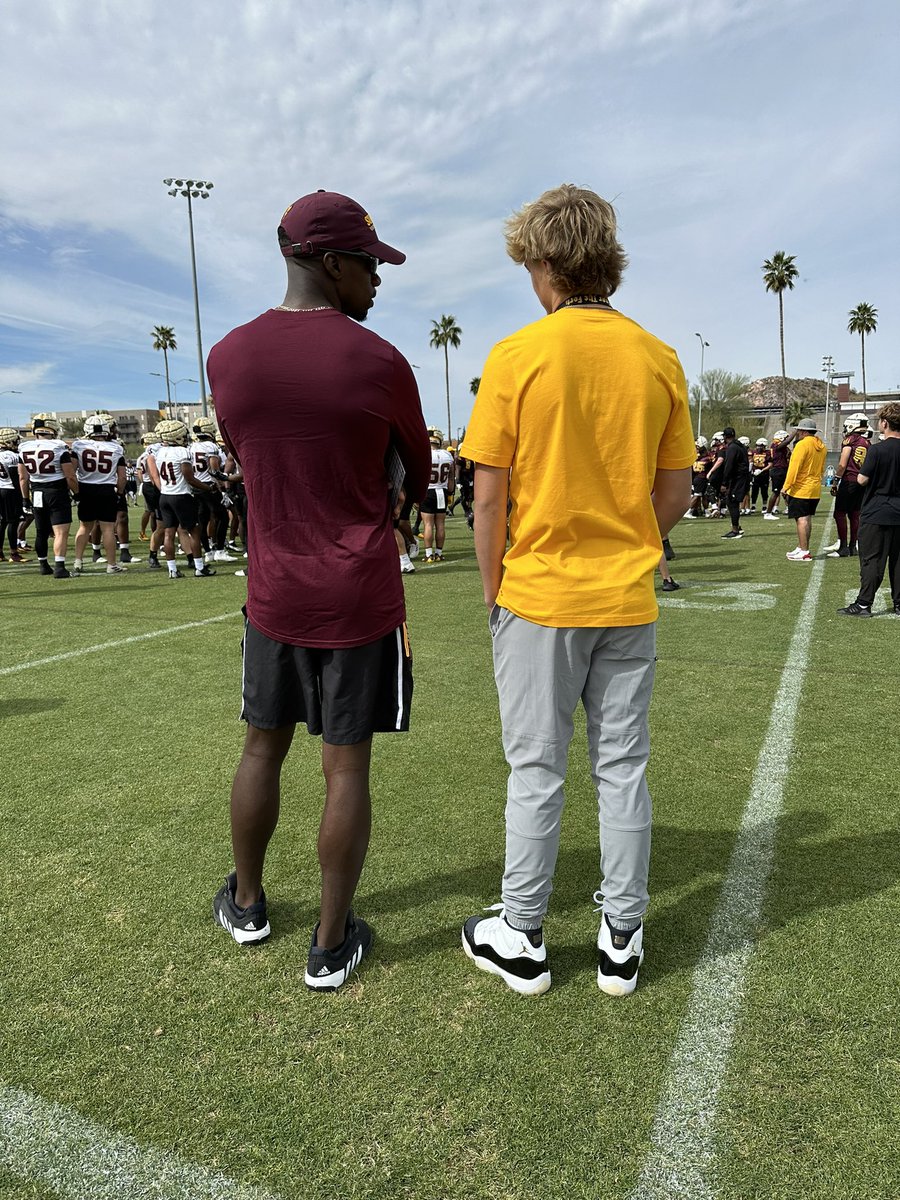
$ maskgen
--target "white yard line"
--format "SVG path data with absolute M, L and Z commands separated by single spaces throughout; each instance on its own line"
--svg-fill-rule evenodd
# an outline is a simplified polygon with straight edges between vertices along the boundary
M 117 648 L 156 638 L 163 637 L 231 619 L 240 620 L 240 613 L 236 609 L 225 614 L 193 622 L 168 627 L 124 638 L 98 644 L 6 667 L 0 668 L 0 676 L 6 676 L 37 667 L 53 664 L 90 654 Z
M 0 1087 L 0 1166 L 18 1178 L 45 1185 L 63 1200 L 277 1200 L 271 1195 L 236 1183 L 226 1176 L 157 1148 L 146 1148 L 95 1123 L 77 1113 L 17 1088 Z
M 811 565 L 790 563 L 791 569 L 811 572 L 751 784 L 749 797 L 705 947 L 693 975 L 693 992 L 673 1051 L 651 1134 L 651 1147 L 630 1200 L 710 1200 L 715 1195 L 716 1121 L 721 1087 L 744 994 L 744 984 L 772 864 L 778 823 L 783 803 L 814 622 L 826 561 L 820 552 Z M 830 520 L 820 542 L 825 546 Z

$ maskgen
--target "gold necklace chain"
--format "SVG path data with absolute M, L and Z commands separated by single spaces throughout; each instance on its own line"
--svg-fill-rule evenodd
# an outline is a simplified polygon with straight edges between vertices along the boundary
M 309 312 L 333 310 L 333 305 L 321 306 L 309 308 L 292 307 L 281 304 L 281 305 L 274 306 L 275 310 L 293 312 Z

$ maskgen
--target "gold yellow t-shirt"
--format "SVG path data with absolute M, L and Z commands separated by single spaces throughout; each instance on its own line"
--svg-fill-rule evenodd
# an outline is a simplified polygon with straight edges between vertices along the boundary
M 782 489 L 787 495 L 800 499 L 819 499 L 821 495 L 821 484 L 826 464 L 827 450 L 823 441 L 816 436 L 805 436 L 797 442 L 789 460 L 788 472 Z
M 675 352 L 618 311 L 575 307 L 561 310 L 523 328 L 494 347 L 484 367 L 472 417 L 459 453 L 483 465 L 510 468 L 510 541 L 497 603 L 533 623 L 554 627 L 615 627 L 650 623 L 658 617 L 653 580 L 662 547 L 650 495 L 657 469 L 677 470 L 691 467 L 696 456 L 683 371 Z

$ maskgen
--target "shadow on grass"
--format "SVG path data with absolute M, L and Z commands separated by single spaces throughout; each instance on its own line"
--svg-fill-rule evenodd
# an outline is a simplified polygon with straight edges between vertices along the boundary
M 67 701 L 61 697 L 43 697 L 41 698 L 27 698 L 0 700 L 0 720 L 31 714 L 51 711 L 64 705 Z
M 743 836 L 743 861 L 751 864 L 747 892 L 755 890 L 775 838 L 773 874 L 764 886 L 763 916 L 758 922 L 736 919 L 724 923 L 716 940 L 713 956 L 727 955 L 819 911 L 851 905 L 895 887 L 900 877 L 900 830 L 880 830 L 824 838 L 830 823 L 821 812 L 806 811 L 787 815 L 774 828 L 771 822 Z M 641 976 L 642 991 L 671 974 L 692 971 L 706 948 L 711 919 L 736 845 L 736 832 L 725 829 L 687 829 L 669 825 L 654 826 L 650 885 L 651 905 L 647 918 L 645 942 L 647 957 Z M 499 900 L 503 863 L 498 856 L 457 868 L 423 875 L 392 887 L 368 891 L 364 878 L 357 907 L 375 926 L 378 957 L 387 965 L 459 950 L 462 921 Z M 593 913 L 592 893 L 600 886 L 599 855 L 594 844 L 560 850 L 548 920 L 548 943 L 555 989 L 596 970 L 595 932 L 600 918 Z M 274 936 L 295 937 L 300 930 L 311 930 L 318 915 L 316 896 L 300 901 L 269 901 Z M 408 913 L 410 937 L 392 942 L 378 937 L 379 916 Z M 428 919 L 429 910 L 451 898 L 459 898 L 453 922 Z M 574 922 L 583 927 L 584 937 L 571 936 Z

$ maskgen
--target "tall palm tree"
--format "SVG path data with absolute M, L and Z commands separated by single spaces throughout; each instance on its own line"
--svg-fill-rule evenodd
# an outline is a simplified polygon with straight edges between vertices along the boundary
M 861 342 L 862 369 L 863 411 L 867 410 L 867 400 L 865 362 L 865 339 L 867 335 L 876 331 L 878 314 L 877 310 L 870 304 L 863 302 L 849 312 L 848 332 L 860 334 Z
M 456 323 L 455 317 L 451 315 L 442 315 L 439 321 L 433 320 L 429 343 L 432 348 L 442 348 L 445 356 L 445 378 L 447 409 L 447 438 L 452 437 L 452 429 L 449 382 L 449 367 L 448 346 L 459 347 L 462 330 Z
M 153 338 L 153 348 L 157 351 L 162 350 L 164 355 L 166 387 L 167 391 L 167 416 L 171 417 L 171 389 L 167 355 L 169 350 L 177 349 L 176 339 L 173 328 L 159 325 L 153 328 L 152 332 Z
M 778 296 L 781 360 L 783 417 L 787 417 L 786 378 L 784 344 L 783 291 L 792 290 L 799 271 L 795 264 L 795 256 L 787 254 L 783 251 L 777 251 L 770 260 L 764 261 L 762 268 L 766 290 L 773 292 Z
M 473 397 L 477 395 L 481 382 L 481 376 L 477 377 L 473 377 L 470 381 L 469 389 Z

